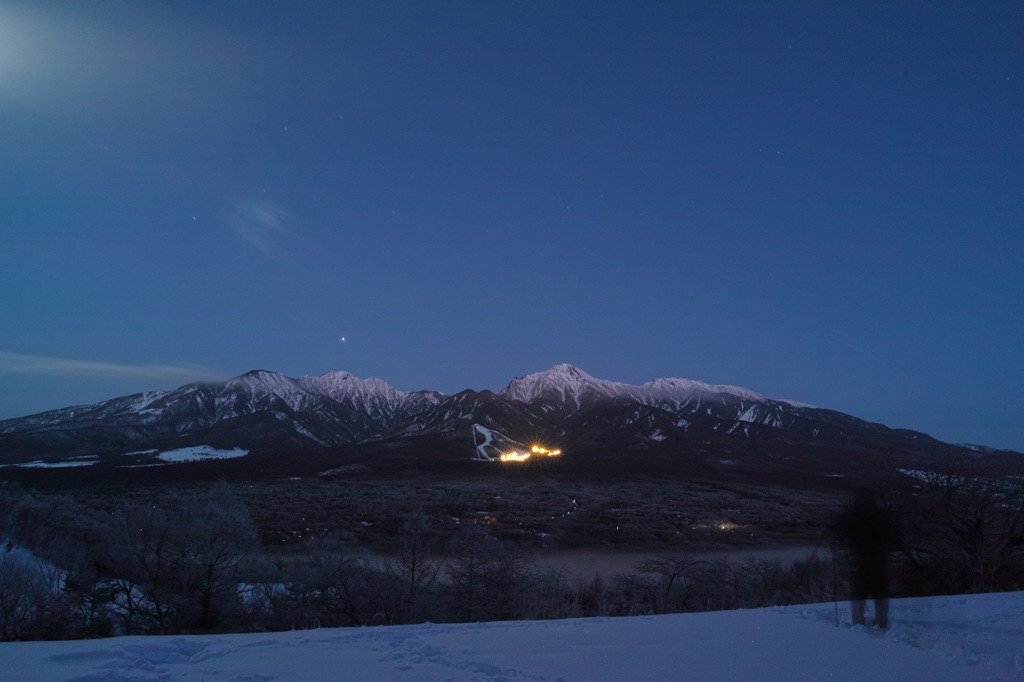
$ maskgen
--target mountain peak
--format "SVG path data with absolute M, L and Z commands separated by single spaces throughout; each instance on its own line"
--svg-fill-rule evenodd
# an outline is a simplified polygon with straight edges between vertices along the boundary
M 555 365 L 548 369 L 528 375 L 524 378 L 547 376 L 557 377 L 555 376 L 586 378 L 597 382 L 597 380 L 582 370 L 569 363 L 561 363 Z
M 529 402 L 541 399 L 579 406 L 582 398 L 586 396 L 599 397 L 615 397 L 627 385 L 597 379 L 570 364 L 564 363 L 553 366 L 548 370 L 528 375 L 514 380 L 498 394 L 503 398 Z
M 581 374 L 587 374 L 569 363 L 561 363 L 555 365 L 547 371 L 549 372 L 553 371 L 566 372 L 573 372 Z
M 679 406 L 693 398 L 728 395 L 744 401 L 766 403 L 770 400 L 757 393 L 739 387 L 707 384 L 703 382 L 678 378 L 658 378 L 639 386 L 598 379 L 568 363 L 562 363 L 542 372 L 531 374 L 513 381 L 498 394 L 503 398 L 529 402 L 541 400 L 579 407 L 583 399 L 626 398 L 657 406 L 668 405 Z
M 282 389 L 289 390 L 294 389 L 294 380 L 284 375 L 269 370 L 256 369 L 234 378 L 226 382 L 225 386 L 233 388 L 246 387 L 250 389 L 257 387 L 262 387 L 271 392 Z
M 317 377 L 304 377 L 298 382 L 304 389 L 354 407 L 370 414 L 381 415 L 391 415 L 402 406 L 417 406 L 437 402 L 439 394 L 411 394 L 396 389 L 381 379 L 373 377 L 365 379 L 359 378 L 345 371 L 334 370 Z
M 254 369 L 232 379 L 232 381 L 245 379 L 249 380 L 258 379 L 256 380 L 272 377 L 282 376 L 279 373 L 263 369 Z
M 662 396 L 697 395 L 716 394 L 728 394 L 744 400 L 755 402 L 767 402 L 769 399 L 762 395 L 741 387 L 725 385 L 710 385 L 700 381 L 678 378 L 660 378 L 646 383 L 639 388 L 644 390 L 647 395 L 653 399 Z
M 357 379 L 352 374 L 346 371 L 334 369 L 327 372 L 320 376 L 320 378 L 341 381 Z

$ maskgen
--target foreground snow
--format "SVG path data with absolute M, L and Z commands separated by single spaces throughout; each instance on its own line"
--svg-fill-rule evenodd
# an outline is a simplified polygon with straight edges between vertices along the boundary
M 833 603 L 782 608 L 631 618 L 360 628 L 240 635 L 172 637 L 128 637 L 89 641 L 0 643 L 0 669 L 3 679 L 27 681 L 176 680 L 410 680 L 745 680 L 775 681 L 814 680 L 928 680 L 932 682 L 1024 679 L 1024 592 L 893 601 L 893 628 L 888 632 L 836 624 Z M 839 618 L 849 622 L 848 606 L 840 604 Z

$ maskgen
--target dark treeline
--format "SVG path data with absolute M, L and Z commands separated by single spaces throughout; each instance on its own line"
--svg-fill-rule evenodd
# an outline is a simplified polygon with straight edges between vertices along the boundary
M 0 507 L 4 544 L 0 551 L 0 640 L 96 637 L 124 634 L 217 633 L 416 623 L 636 615 L 742 608 L 826 601 L 844 598 L 845 557 L 824 532 L 821 551 L 789 565 L 768 558 L 704 559 L 678 552 L 645 557 L 629 573 L 583 578 L 568 571 L 540 567 L 528 548 L 492 537 L 486 524 L 467 523 L 455 531 L 438 532 L 431 518 L 421 513 L 406 514 L 394 540 L 395 553 L 382 557 L 366 551 L 344 533 L 306 538 L 298 551 L 265 552 L 247 508 L 236 499 L 228 485 L 219 484 L 200 494 L 165 493 L 146 503 L 133 502 L 112 513 L 93 510 L 67 498 L 45 497 L 11 487 L 0 487 Z M 1024 584 L 1024 503 L 1018 485 L 951 474 L 919 474 L 882 487 L 881 496 L 900 529 L 891 553 L 896 597 L 1021 589 Z

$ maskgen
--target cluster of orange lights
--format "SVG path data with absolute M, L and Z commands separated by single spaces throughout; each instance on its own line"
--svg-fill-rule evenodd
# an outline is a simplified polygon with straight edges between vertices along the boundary
M 500 460 L 504 462 L 513 461 L 523 461 L 528 459 L 534 455 L 552 457 L 561 455 L 561 449 L 549 450 L 540 446 L 534 445 L 530 451 L 511 451 L 500 455 Z

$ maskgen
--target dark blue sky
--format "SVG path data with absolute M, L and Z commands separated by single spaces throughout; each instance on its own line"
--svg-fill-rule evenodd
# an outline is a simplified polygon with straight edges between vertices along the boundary
M 636 383 L 667 375 L 742 386 L 773 397 L 795 399 L 952 440 L 1024 450 L 1024 6 L 1019 2 L 439 2 L 52 2 L 0 2 L 0 419 L 261 368 L 298 376 L 342 369 L 408 390 L 499 389 L 514 377 L 567 361 L 600 378 Z

